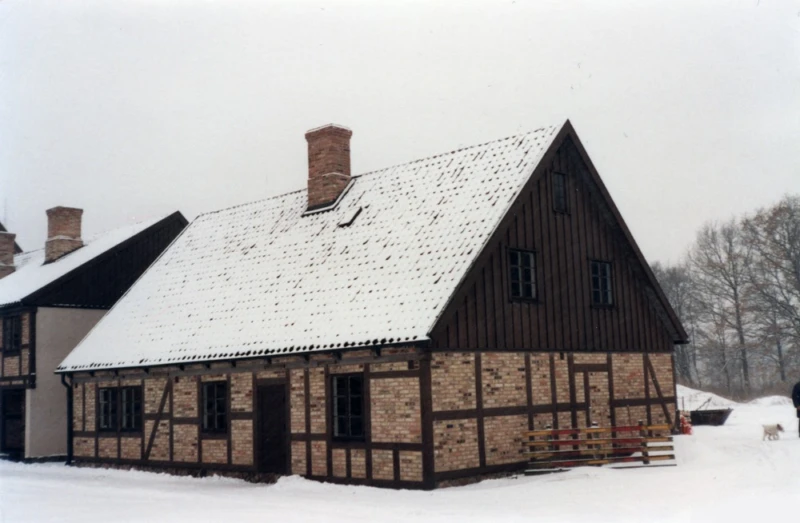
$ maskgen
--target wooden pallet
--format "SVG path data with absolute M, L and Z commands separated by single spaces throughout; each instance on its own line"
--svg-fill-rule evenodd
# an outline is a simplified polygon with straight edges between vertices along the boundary
M 642 463 L 645 467 L 655 462 L 674 461 L 672 437 L 653 434 L 668 432 L 671 426 L 663 424 L 649 425 L 641 424 L 628 426 L 594 427 L 579 429 L 563 429 L 528 431 L 524 433 L 528 450 L 526 454 L 529 458 L 529 466 L 525 474 L 540 474 L 547 471 L 561 471 L 580 466 L 600 466 L 613 464 Z

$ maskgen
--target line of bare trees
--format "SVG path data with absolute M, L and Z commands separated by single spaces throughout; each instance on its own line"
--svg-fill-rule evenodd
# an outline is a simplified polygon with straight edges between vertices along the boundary
M 723 223 L 707 223 L 698 233 L 693 245 L 681 261 L 674 265 L 653 264 L 653 270 L 690 337 L 690 343 L 676 348 L 676 371 L 681 382 L 688 385 L 721 392 L 733 397 L 744 399 L 768 393 L 787 394 L 787 389 L 800 378 L 800 195 L 786 196 L 775 205 Z

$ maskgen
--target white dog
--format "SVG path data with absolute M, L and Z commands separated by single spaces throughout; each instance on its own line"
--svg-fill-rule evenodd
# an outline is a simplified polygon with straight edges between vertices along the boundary
M 773 424 L 771 425 L 762 425 L 763 429 L 763 434 L 762 441 L 766 439 L 772 440 L 776 440 L 780 439 L 779 433 L 784 431 L 783 427 L 779 424 Z

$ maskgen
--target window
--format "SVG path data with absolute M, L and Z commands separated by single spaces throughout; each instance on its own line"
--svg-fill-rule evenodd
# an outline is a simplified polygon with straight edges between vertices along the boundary
M 363 417 L 364 413 L 363 392 L 363 375 L 347 375 L 345 376 L 334 376 L 332 385 L 333 391 L 333 403 L 334 437 L 342 439 L 359 440 L 364 440 L 364 428 Z
M 3 352 L 17 352 L 21 349 L 22 335 L 22 327 L 21 316 L 16 316 L 3 317 Z
M 592 290 L 592 301 L 595 306 L 613 306 L 613 301 L 611 267 L 611 262 L 591 261 L 591 268 Z
M 227 432 L 227 382 L 210 382 L 203 384 L 203 431 L 209 433 L 222 433 Z
M 510 291 L 512 299 L 537 300 L 536 285 L 535 262 L 535 256 L 534 252 L 515 250 L 509 250 L 509 271 Z
M 126 432 L 140 431 L 142 424 L 142 389 L 139 387 L 126 387 L 121 389 L 120 396 L 120 409 L 121 413 L 120 426 L 120 430 Z
M 123 387 L 121 388 L 99 388 L 98 393 L 98 427 L 99 431 L 118 432 L 136 432 L 142 430 L 142 387 Z
M 99 404 L 99 424 L 98 429 L 101 431 L 117 431 L 117 388 L 102 388 L 98 390 Z
M 555 212 L 564 213 L 568 212 L 567 195 L 567 183 L 566 174 L 562 173 L 553 173 L 553 208 Z

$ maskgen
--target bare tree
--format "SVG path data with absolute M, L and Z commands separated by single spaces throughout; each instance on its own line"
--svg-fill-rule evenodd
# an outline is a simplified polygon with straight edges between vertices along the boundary
M 775 322 L 780 323 L 785 327 L 784 335 L 790 337 L 795 345 L 800 343 L 800 196 L 786 196 L 776 205 L 770 208 L 760 210 L 753 216 L 744 220 L 743 225 L 746 240 L 754 255 L 753 262 L 748 274 L 753 290 L 776 317 Z
M 738 367 L 741 372 L 743 393 L 748 394 L 750 389 L 750 372 L 748 358 L 748 330 L 751 318 L 747 300 L 751 252 L 749 243 L 744 241 L 741 226 L 733 219 L 723 224 L 710 223 L 706 225 L 699 231 L 694 245 L 690 252 L 689 259 L 694 275 L 695 286 L 700 297 L 698 301 L 701 308 L 715 319 L 715 336 L 719 341 L 721 334 L 719 328 L 731 329 L 738 351 Z M 726 372 L 730 371 L 732 362 L 724 361 Z M 728 387 L 733 386 L 730 376 L 727 380 Z M 726 347 L 722 352 L 727 358 Z M 723 321 L 721 325 L 716 321 Z
M 678 317 L 688 332 L 690 337 L 689 344 L 676 346 L 676 370 L 679 378 L 691 385 L 700 385 L 700 378 L 697 365 L 697 352 L 696 341 L 694 332 L 697 325 L 697 301 L 694 291 L 692 273 L 688 264 L 684 262 L 674 266 L 666 265 L 657 262 L 652 265 L 653 272 Z

